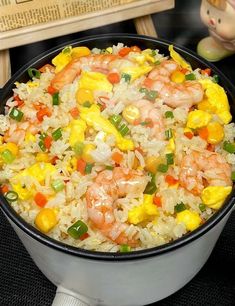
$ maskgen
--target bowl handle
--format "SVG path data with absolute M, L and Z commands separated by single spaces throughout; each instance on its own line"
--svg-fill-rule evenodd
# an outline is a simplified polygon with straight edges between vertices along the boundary
M 58 286 L 57 289 L 56 294 L 53 301 L 52 306 L 89 306 L 91 305 L 87 298 L 83 296 L 73 292 L 60 286 Z

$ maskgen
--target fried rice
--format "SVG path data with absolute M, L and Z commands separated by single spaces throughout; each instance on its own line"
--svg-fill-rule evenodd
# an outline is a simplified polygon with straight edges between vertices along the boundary
M 94 251 L 113 252 L 128 252 L 162 245 L 195 230 L 208 220 L 221 207 L 232 189 L 235 166 L 234 146 L 235 126 L 232 122 L 227 97 L 225 92 L 209 69 L 193 69 L 171 46 L 169 55 L 160 54 L 159 50 L 141 49 L 136 46 L 125 46 L 120 43 L 105 49 L 77 47 L 67 46 L 49 63 L 38 70 L 32 67 L 29 71 L 29 81 L 24 83 L 16 82 L 12 97 L 6 102 L 5 113 L 0 115 L 0 181 L 2 193 L 19 215 L 29 223 L 48 236 L 69 245 Z M 173 62 L 176 68 L 172 70 L 167 65 Z M 112 59 L 107 64 L 106 58 Z

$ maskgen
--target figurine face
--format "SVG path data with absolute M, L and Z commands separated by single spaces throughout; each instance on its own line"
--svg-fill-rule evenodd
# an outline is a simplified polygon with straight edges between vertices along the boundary
M 201 18 L 204 24 L 208 27 L 210 31 L 214 32 L 223 40 L 229 41 L 235 39 L 235 10 L 228 1 L 223 1 L 224 3 L 223 10 L 221 7 L 219 8 L 211 4 L 206 0 L 202 0 L 201 8 L 200 15 L 201 13 Z

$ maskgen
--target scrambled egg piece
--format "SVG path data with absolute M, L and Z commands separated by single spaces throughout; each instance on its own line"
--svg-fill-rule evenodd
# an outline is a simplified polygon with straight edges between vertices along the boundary
M 153 50 L 150 49 L 146 49 L 144 50 L 140 53 L 134 57 L 134 59 L 138 64 L 142 65 L 147 62 L 151 63 L 155 63 L 156 60 L 155 59 L 153 55 L 152 56 Z
M 25 142 L 27 143 L 31 142 L 35 142 L 36 141 L 36 137 L 31 133 L 30 132 L 26 132 L 25 138 Z
M 78 119 L 74 120 L 72 120 L 69 125 L 66 129 L 70 129 L 69 143 L 72 148 L 76 143 L 76 142 L 80 141 L 81 142 L 85 140 L 85 133 L 87 126 L 84 120 Z
M 182 211 L 178 213 L 177 212 L 176 219 L 178 223 L 184 223 L 186 227 L 187 230 L 192 231 L 199 227 L 200 224 L 202 220 L 197 212 L 193 212 L 187 209 Z
M 72 48 L 71 46 L 67 46 L 69 47 L 64 48 L 59 54 L 52 59 L 52 64 L 56 67 L 55 72 L 56 73 L 57 73 L 63 69 L 72 59 L 77 58 L 88 55 L 91 53 L 89 49 L 86 47 L 78 47 Z
M 79 88 L 82 89 L 88 89 L 92 91 L 97 90 L 99 90 L 107 92 L 111 92 L 113 87 L 113 86 L 108 80 L 106 75 L 99 72 L 93 72 L 83 71 L 81 75 L 81 77 L 79 81 Z
M 14 191 L 18 193 L 20 199 L 23 200 L 29 199 L 33 194 L 33 188 L 30 189 L 30 190 L 22 186 L 22 178 L 27 176 L 35 178 L 38 182 L 42 184 L 44 181 L 48 173 L 52 173 L 56 171 L 56 168 L 52 165 L 49 163 L 39 162 L 37 163 L 36 163 L 30 167 L 20 172 L 12 178 L 11 177 L 10 182 Z
M 220 208 L 224 202 L 227 196 L 231 193 L 232 189 L 232 186 L 209 186 L 205 188 L 204 188 L 201 195 L 201 198 L 204 204 L 209 207 L 216 210 Z
M 204 110 L 211 113 L 217 114 L 224 124 L 228 124 L 231 121 L 232 117 L 230 112 L 230 108 L 227 96 L 223 88 L 219 85 L 208 79 L 200 79 L 202 80 L 198 80 L 201 84 L 203 88 L 205 91 L 205 97 L 202 102 L 201 101 L 198 105 L 198 109 L 200 110 Z
M 192 71 L 192 69 L 191 65 L 184 60 L 179 53 L 175 51 L 173 45 L 170 45 L 169 48 L 170 55 L 174 61 L 178 63 L 181 67 L 190 70 L 188 71 Z
M 117 146 L 121 151 L 126 151 L 135 149 L 134 148 L 134 144 L 132 140 L 124 138 L 113 125 L 109 120 L 104 118 L 101 116 L 99 107 L 97 105 L 93 104 L 90 108 L 84 107 L 80 107 L 80 117 L 85 121 L 88 126 L 92 126 L 96 131 L 102 131 L 108 134 L 113 134 L 116 140 Z
M 156 205 L 153 204 L 153 199 L 154 195 L 152 195 L 144 194 L 144 196 L 143 203 L 140 205 L 136 207 L 135 207 L 128 212 L 128 221 L 133 224 L 137 224 L 141 222 L 151 220 L 153 216 L 158 216 L 159 213 Z
M 152 68 L 153 67 L 144 65 L 142 66 L 133 66 L 125 67 L 121 69 L 121 73 L 129 74 L 131 77 L 131 81 L 133 81 L 146 74 L 152 70 Z
M 212 117 L 210 114 L 204 111 L 200 110 L 194 110 L 188 114 L 187 122 L 186 126 L 189 128 L 194 129 L 196 129 L 207 126 L 207 125 L 210 121 Z

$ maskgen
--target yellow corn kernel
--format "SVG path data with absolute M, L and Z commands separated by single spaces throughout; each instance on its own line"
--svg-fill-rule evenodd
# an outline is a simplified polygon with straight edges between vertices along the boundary
M 201 198 L 204 204 L 209 207 L 217 210 L 222 206 L 227 196 L 231 193 L 232 189 L 232 187 L 230 186 L 209 186 L 205 188 L 204 188 L 201 194 Z
M 202 220 L 197 212 L 193 212 L 187 209 L 185 210 L 180 212 L 176 214 L 176 219 L 178 223 L 184 223 L 185 225 L 187 230 L 192 231 L 199 227 Z
M 204 111 L 200 110 L 194 110 L 188 114 L 187 123 L 187 127 L 192 129 L 196 129 L 207 126 L 210 121 L 212 117 L 210 114 Z
M 57 218 L 56 214 L 54 210 L 50 208 L 44 208 L 40 210 L 35 219 L 35 224 L 38 229 L 42 232 L 44 233 L 48 233 L 57 223 Z
M 82 46 L 80 47 L 78 47 L 72 48 L 71 54 L 72 58 L 77 58 L 90 55 L 91 52 L 89 48 Z
M 160 157 L 154 156 L 150 156 L 145 159 L 145 169 L 150 172 L 152 173 L 156 173 L 157 169 L 157 167 L 162 161 Z
M 221 142 L 223 140 L 224 136 L 224 130 L 223 126 L 219 123 L 217 122 L 211 122 L 207 125 L 208 135 L 207 142 L 211 144 L 217 144 Z
M 79 88 L 76 93 L 76 99 L 77 103 L 82 105 L 83 103 L 88 102 L 92 103 L 94 102 L 94 98 L 93 93 L 91 90 L 82 88 Z
M 133 124 L 134 121 L 140 118 L 140 112 L 138 108 L 136 106 L 132 105 L 129 105 L 125 107 L 122 113 L 123 118 L 128 122 L 128 123 Z
M 30 132 L 26 132 L 25 138 L 25 142 L 27 143 L 31 142 L 35 142 L 36 141 L 36 137 L 32 134 Z
M 0 145 L 4 144 L 3 143 L 3 136 L 0 135 Z
M 96 148 L 95 145 L 91 144 L 85 144 L 82 155 L 82 160 L 83 158 L 86 162 L 90 163 L 94 162 L 93 158 L 90 153 Z
M 36 157 L 36 161 L 39 162 L 49 162 L 50 160 L 50 159 L 47 153 L 37 153 Z
M 185 75 L 180 71 L 177 70 L 175 71 L 171 74 L 171 81 L 175 82 L 176 83 L 183 83 L 185 80 Z

